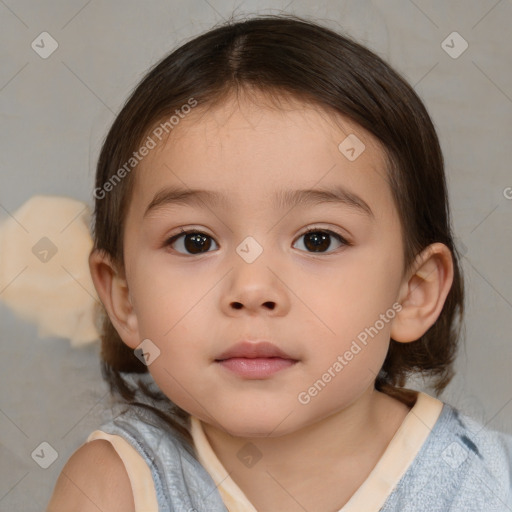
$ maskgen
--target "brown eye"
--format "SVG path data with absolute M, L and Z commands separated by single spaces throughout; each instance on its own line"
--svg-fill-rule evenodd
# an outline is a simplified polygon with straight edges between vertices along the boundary
M 167 246 L 171 246 L 173 249 L 182 254 L 201 254 L 209 251 L 212 246 L 212 242 L 216 245 L 213 239 L 209 235 L 196 231 L 184 231 L 178 235 L 171 237 L 166 243 Z
M 334 245 L 339 244 L 335 249 L 345 245 L 349 245 L 343 237 L 331 231 L 327 230 L 312 229 L 302 235 L 298 239 L 304 238 L 303 244 L 307 252 L 318 252 L 322 253 L 325 252 L 333 246 L 332 239 L 333 238 L 337 239 Z

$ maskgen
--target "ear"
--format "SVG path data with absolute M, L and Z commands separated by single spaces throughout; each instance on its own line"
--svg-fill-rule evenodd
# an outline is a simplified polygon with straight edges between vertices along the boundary
M 435 243 L 430 245 L 419 254 L 402 284 L 398 301 L 402 305 L 402 309 L 398 312 L 393 321 L 390 337 L 399 342 L 410 342 L 418 339 L 435 323 L 441 312 L 453 281 L 453 262 L 451 252 L 447 246 L 441 243 Z
M 134 349 L 140 344 L 137 319 L 132 303 L 124 271 L 119 271 L 109 256 L 105 253 L 101 251 L 93 250 L 89 257 L 89 266 L 92 279 L 99 297 L 114 327 L 125 344 Z

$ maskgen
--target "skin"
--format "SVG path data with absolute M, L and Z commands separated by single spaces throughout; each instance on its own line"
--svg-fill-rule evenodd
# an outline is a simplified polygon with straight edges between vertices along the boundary
M 120 269 L 106 256 L 95 251 L 90 258 L 91 272 L 99 295 L 123 341 L 133 349 L 148 338 L 161 352 L 148 369 L 158 385 L 171 400 L 202 421 L 206 435 L 222 464 L 258 510 L 339 510 L 367 477 L 409 411 L 408 406 L 374 389 L 375 379 L 385 358 L 391 338 L 404 343 L 418 339 L 438 318 L 454 277 L 450 250 L 439 242 L 424 249 L 411 269 L 404 270 L 399 218 L 387 183 L 383 150 L 371 135 L 349 120 L 326 114 L 320 108 L 290 100 L 277 109 L 261 97 L 257 104 L 243 97 L 201 113 L 193 111 L 175 127 L 166 144 L 152 151 L 139 165 L 125 227 L 125 269 Z M 269 340 L 299 361 L 295 365 L 264 379 L 243 379 L 214 362 L 221 353 L 241 340 Z M 345 205 L 325 203 L 313 206 L 280 207 L 271 203 L 275 191 L 329 187 L 340 184 L 362 198 L 373 209 L 373 218 Z M 357 335 L 372 325 L 396 303 L 403 307 L 333 379 L 305 405 L 297 399 L 300 393 L 308 390 L 350 346 Z M 163 204 L 143 214 L 159 190 L 174 185 L 226 193 L 226 199 L 216 206 Z M 187 254 L 183 237 L 171 245 L 165 241 L 180 233 L 180 226 L 207 234 L 211 244 L 207 253 Z M 313 252 L 303 232 L 312 228 L 336 232 L 351 244 L 345 246 L 333 236 L 324 252 Z M 355 161 L 349 161 L 337 147 L 350 134 L 355 134 L 367 147 Z M 264 250 L 254 262 L 248 264 L 235 249 L 250 235 Z M 236 454 L 251 441 L 263 456 L 255 466 L 247 468 Z

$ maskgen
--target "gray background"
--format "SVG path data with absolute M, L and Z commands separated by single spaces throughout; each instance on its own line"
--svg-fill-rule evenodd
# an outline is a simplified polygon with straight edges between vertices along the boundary
M 235 13 L 239 15 L 285 11 L 313 17 L 335 29 L 347 31 L 389 61 L 411 82 L 428 107 L 437 128 L 445 155 L 454 227 L 462 251 L 467 287 L 466 347 L 457 360 L 457 376 L 442 398 L 496 429 L 512 433 L 511 341 L 512 275 L 510 268 L 512 241 L 512 202 L 503 192 L 512 186 L 512 145 L 510 141 L 512 122 L 512 4 L 511 0 L 461 1 L 382 0 L 334 1 L 252 1 L 206 0 L 172 1 L 99 0 L 45 1 L 0 0 L 0 134 L 0 221 L 35 194 L 64 195 L 92 203 L 93 173 L 100 142 L 119 108 L 145 71 L 173 48 Z M 102 420 L 109 417 L 109 397 L 99 371 L 99 344 L 74 349 L 66 339 L 39 339 L 36 328 L 20 320 L 1 303 L 1 294 L 7 283 L 0 283 L 1 385 L 0 398 L 0 510 L 30 512 L 44 509 L 64 462 Z M 31 48 L 32 41 L 45 30 L 56 39 L 60 47 L 47 59 L 42 59 Z M 43 440 L 53 445 L 59 457 L 48 469 L 41 469 L 30 455 Z M 440 44 L 456 30 L 470 45 L 457 59 L 447 54 Z

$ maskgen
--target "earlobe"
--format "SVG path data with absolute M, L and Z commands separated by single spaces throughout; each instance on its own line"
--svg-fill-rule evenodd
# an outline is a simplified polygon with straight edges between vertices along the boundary
M 453 262 L 451 252 L 446 245 L 439 243 L 434 243 L 423 250 L 417 258 L 411 270 L 401 286 L 399 301 L 403 307 L 394 319 L 391 331 L 391 338 L 399 342 L 410 342 L 418 339 L 435 323 L 441 312 L 453 281 Z
M 113 325 L 125 344 L 134 349 L 139 345 L 138 325 L 136 315 L 132 303 L 126 279 L 123 273 L 119 272 L 111 258 L 103 252 L 95 250 L 89 255 L 89 266 L 93 282 L 99 297 Z

